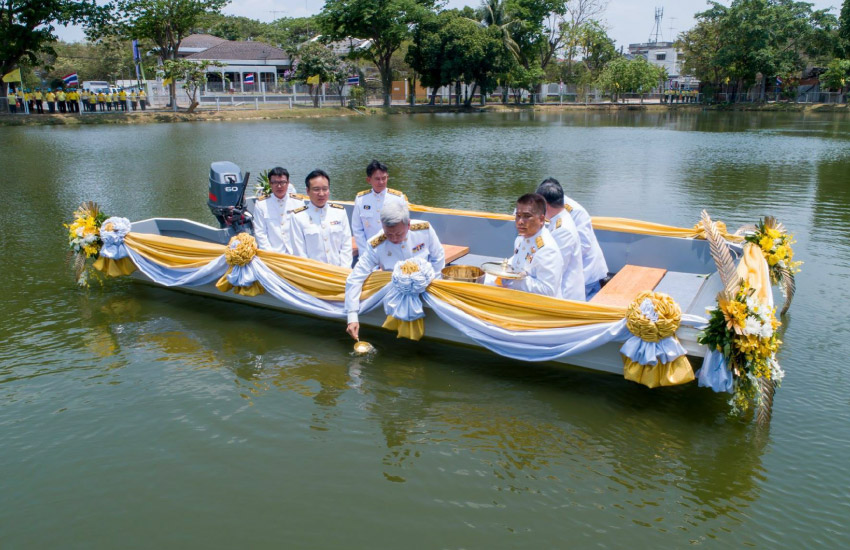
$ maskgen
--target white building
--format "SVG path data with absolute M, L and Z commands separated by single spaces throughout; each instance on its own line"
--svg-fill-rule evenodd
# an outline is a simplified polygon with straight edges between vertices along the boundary
M 222 62 L 224 67 L 210 67 L 207 87 L 208 91 L 223 91 L 229 88 L 239 92 L 254 92 L 273 88 L 280 76 L 292 66 L 290 56 L 284 51 L 278 48 L 261 42 L 249 41 L 230 41 L 209 35 L 197 34 L 185 38 L 177 54 L 187 59 L 201 61 L 207 60 Z M 247 75 L 252 75 L 253 83 L 245 81 Z
M 684 58 L 681 52 L 675 47 L 673 42 L 658 41 L 628 45 L 629 53 L 632 57 L 642 56 L 651 64 L 666 69 L 668 77 L 668 86 L 684 89 L 697 89 L 700 81 L 691 76 L 682 75 L 682 66 Z

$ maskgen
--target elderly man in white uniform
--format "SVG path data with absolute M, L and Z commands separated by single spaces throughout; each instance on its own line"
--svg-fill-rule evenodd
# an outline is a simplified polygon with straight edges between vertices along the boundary
M 255 202 L 253 224 L 255 238 L 260 249 L 288 254 L 292 254 L 290 230 L 291 214 L 293 210 L 304 205 L 304 201 L 297 194 L 289 192 L 289 173 L 285 168 L 277 167 L 269 171 L 269 179 L 272 195 L 266 198 L 260 199 Z
M 558 245 L 560 249 L 564 266 L 561 284 L 561 298 L 585 302 L 586 297 L 580 239 L 575 223 L 564 205 L 564 197 L 563 190 L 559 185 L 550 182 L 541 184 L 535 191 L 546 200 L 546 217 L 548 221 L 547 228 Z
M 318 169 L 310 172 L 305 179 L 309 204 L 293 210 L 291 224 L 292 250 L 294 255 L 305 257 L 341 267 L 351 267 L 352 253 L 351 232 L 348 219 L 343 206 L 328 202 L 330 193 L 329 175 L 325 171 Z
M 561 281 L 564 269 L 560 248 L 545 226 L 546 200 L 538 194 L 525 194 L 518 199 L 516 205 L 515 221 L 518 234 L 514 247 L 514 254 L 508 261 L 513 272 L 524 272 L 526 276 L 521 279 L 494 278 L 488 275 L 484 283 L 559 298 L 561 297 Z
M 601 288 L 601 280 L 608 276 L 608 267 L 602 251 L 595 236 L 590 215 L 580 204 L 565 195 L 564 199 L 565 207 L 569 212 L 575 223 L 581 241 L 586 300 L 590 300 Z M 559 182 L 553 178 L 547 178 L 541 185 L 548 183 L 553 183 L 560 186 Z
M 362 256 L 368 247 L 367 242 L 382 230 L 380 218 L 381 212 L 385 204 L 398 204 L 407 205 L 407 198 L 402 192 L 388 188 L 388 169 L 386 165 L 376 160 L 372 160 L 366 169 L 366 180 L 372 188 L 359 192 L 355 198 L 351 224 L 352 230 L 359 253 Z
M 445 266 L 445 255 L 444 250 L 435 232 L 428 223 L 410 219 L 407 205 L 394 202 L 385 204 L 380 214 L 382 230 L 368 242 L 365 248 L 360 250 L 360 258 L 347 279 L 345 291 L 345 307 L 348 318 L 347 333 L 355 339 L 359 339 L 359 319 L 360 299 L 363 283 L 376 268 L 387 271 L 392 271 L 398 261 L 404 261 L 414 257 L 424 258 L 430 263 L 435 273 L 439 274 Z

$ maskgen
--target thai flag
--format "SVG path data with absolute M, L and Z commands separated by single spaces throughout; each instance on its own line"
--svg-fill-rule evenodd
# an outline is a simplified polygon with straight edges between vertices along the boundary
M 76 72 L 67 75 L 62 79 L 65 86 L 78 86 L 79 82 L 78 81 L 78 75 Z
M 355 86 L 359 85 L 359 75 L 352 75 L 347 78 L 347 84 L 350 86 Z
M 255 74 L 252 73 L 245 75 L 244 82 L 245 84 L 249 84 L 253 85 L 254 83 L 254 75 Z

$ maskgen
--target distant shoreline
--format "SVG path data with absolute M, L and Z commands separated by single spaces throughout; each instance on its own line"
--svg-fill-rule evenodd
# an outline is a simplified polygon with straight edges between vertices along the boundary
M 23 116 L 19 115 L 0 115 L 0 126 L 35 126 L 104 124 L 108 125 L 189 122 L 222 121 L 277 120 L 400 114 L 470 112 L 485 113 L 516 112 L 542 112 L 595 111 L 607 112 L 618 111 L 675 112 L 726 111 L 823 113 L 850 113 L 850 109 L 847 104 L 819 104 L 815 105 L 786 103 L 746 104 L 704 106 L 699 104 L 653 104 L 550 104 L 522 105 L 506 104 L 464 107 L 442 105 L 393 106 L 389 108 L 379 107 L 364 107 L 357 111 L 340 107 L 311 108 L 307 107 L 287 108 L 272 108 L 212 111 L 205 109 L 195 113 L 155 110 L 98 114 L 51 114 Z

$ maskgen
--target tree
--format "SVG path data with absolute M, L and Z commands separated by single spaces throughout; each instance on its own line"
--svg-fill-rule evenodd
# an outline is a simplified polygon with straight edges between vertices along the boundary
M 709 12 L 702 12 L 695 27 L 680 34 L 675 44 L 682 52 L 685 60 L 682 66 L 683 73 L 694 76 L 702 82 L 710 82 L 717 86 L 727 77 L 727 68 L 718 62 L 718 54 L 724 44 L 722 37 L 719 19 L 710 15 Z
M 208 75 L 208 69 L 211 67 L 224 67 L 223 63 L 216 61 L 195 61 L 183 59 L 176 60 L 167 60 L 163 63 L 162 72 L 164 79 L 170 79 L 175 85 L 177 81 L 183 81 L 182 87 L 190 100 L 190 105 L 186 112 L 192 113 L 199 104 L 197 97 L 199 90 L 207 83 Z
M 845 58 L 850 57 L 850 0 L 844 0 L 840 11 L 838 33 L 837 50 L 836 54 Z
M 542 64 L 543 68 L 557 51 L 563 49 L 569 73 L 575 58 L 581 54 L 582 42 L 587 42 L 589 29 L 595 25 L 594 32 L 598 27 L 607 39 L 607 34 L 598 21 L 607 9 L 608 0 L 567 0 L 562 2 L 562 6 L 550 16 L 550 21 L 555 13 L 559 15 L 554 19 L 555 25 L 550 25 L 547 56 Z
M 719 45 L 714 53 L 702 60 L 703 67 L 719 67 L 741 87 L 754 83 L 761 77 L 763 98 L 765 77 L 792 74 L 804 68 L 806 57 L 821 56 L 831 43 L 829 38 L 836 24 L 836 19 L 825 10 L 813 11 L 811 4 L 794 0 L 734 0 L 729 7 L 711 0 L 709 9 L 696 15 L 699 22 L 708 22 L 700 30 L 714 32 L 706 37 L 691 36 L 692 43 L 698 44 L 702 38 L 711 45 Z M 698 53 L 698 48 L 690 49 L 690 53 Z
M 643 94 L 657 87 L 662 79 L 666 79 L 666 70 L 650 64 L 645 58 L 640 57 L 630 60 L 620 57 L 607 64 L 602 71 L 597 81 L 597 86 L 611 93 L 613 102 L 619 101 L 622 93 L 632 93 Z
M 446 46 L 446 42 L 441 31 L 448 23 L 449 18 L 453 16 L 449 10 L 438 14 L 428 14 L 414 27 L 412 35 L 412 42 L 408 49 L 405 60 L 418 75 L 422 85 L 432 89 L 430 104 L 434 104 L 438 88 L 448 84 L 452 81 L 443 70 Z
M 328 40 L 339 40 L 351 37 L 371 40 L 372 45 L 360 54 L 375 64 L 380 74 L 385 106 L 390 106 L 393 75 L 391 68 L 392 55 L 410 35 L 410 25 L 420 20 L 434 5 L 434 0 L 327 0 L 319 16 L 323 33 Z
M 106 10 L 97 6 L 93 0 L 4 0 L 0 5 L 0 75 L 7 73 L 23 64 L 36 65 L 40 53 L 55 54 L 53 46 L 57 41 L 54 24 L 89 24 L 96 23 L 106 16 Z M 7 95 L 7 86 L 4 82 L 0 87 L 0 98 Z
M 177 60 L 180 46 L 184 38 L 193 33 L 202 16 L 218 13 L 230 0 L 116 0 L 117 25 L 100 29 L 100 34 L 117 32 L 129 39 L 149 39 L 155 44 L 162 61 Z M 176 112 L 176 87 L 174 83 L 169 86 L 172 107 Z
M 850 60 L 842 59 L 834 59 L 828 66 L 826 71 L 820 77 L 821 84 L 826 88 L 838 91 L 843 91 L 850 76 Z
M 341 60 L 336 54 L 319 42 L 310 42 L 298 50 L 299 60 L 294 78 L 305 80 L 310 83 L 314 107 L 319 107 L 319 98 L 322 82 L 345 82 L 348 72 Z M 315 82 L 310 79 L 317 78 Z

